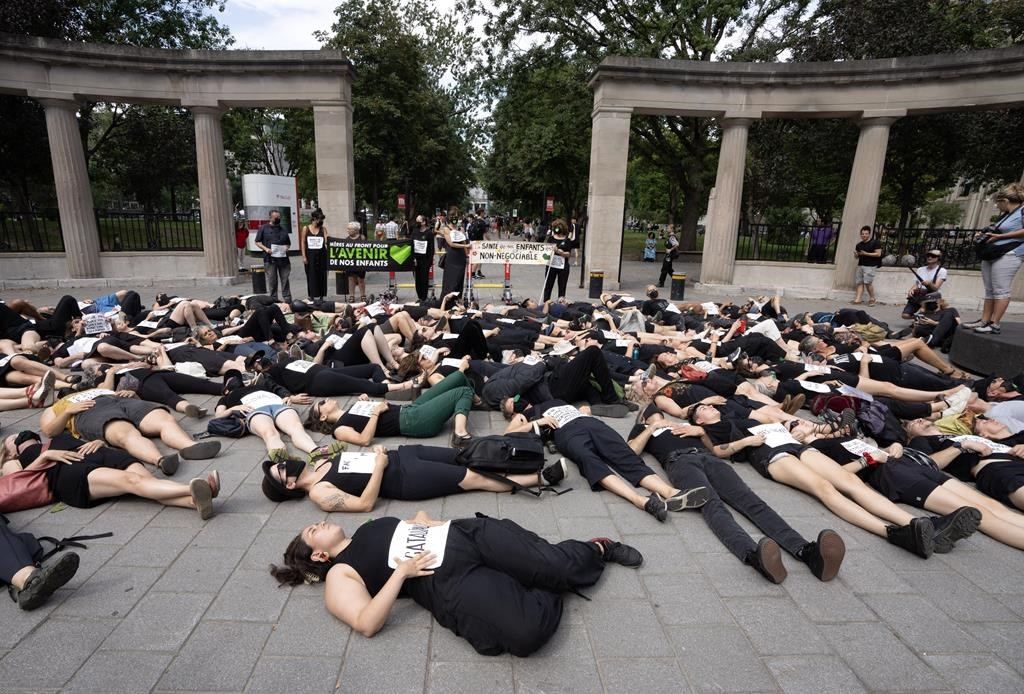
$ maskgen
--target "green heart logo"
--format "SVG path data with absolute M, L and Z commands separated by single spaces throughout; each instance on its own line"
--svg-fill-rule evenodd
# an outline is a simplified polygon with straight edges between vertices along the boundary
M 389 255 L 398 265 L 404 265 L 409 258 L 412 252 L 412 249 L 410 245 L 392 245 L 389 249 Z

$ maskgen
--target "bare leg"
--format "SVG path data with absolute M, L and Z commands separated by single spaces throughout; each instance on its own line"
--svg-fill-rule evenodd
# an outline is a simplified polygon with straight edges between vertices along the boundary
M 360 345 L 364 354 L 370 362 L 380 367 L 385 370 L 387 369 L 378 352 L 378 347 L 372 330 L 366 332 L 361 339 Z
M 111 445 L 123 449 L 140 461 L 155 466 L 162 456 L 159 450 L 153 442 L 147 438 L 130 422 L 123 420 L 108 423 L 104 430 L 104 439 Z
M 275 420 L 276 427 L 288 435 L 296 447 L 306 453 L 313 451 L 317 446 L 304 428 L 297 412 L 293 410 L 288 410 L 281 413 Z
M 191 437 L 183 430 L 171 414 L 167 410 L 157 409 L 144 416 L 139 425 L 139 429 L 145 436 L 159 436 L 162 442 L 174 449 L 181 450 L 189 447 L 195 444 Z
M 131 361 L 135 360 L 135 355 L 128 351 L 112 345 L 106 344 L 100 344 L 97 348 L 98 353 L 104 358 L 116 361 Z
M 157 479 L 140 464 L 130 465 L 125 471 L 112 468 L 98 468 L 88 474 L 89 494 L 91 499 L 102 499 L 131 494 L 144 498 L 158 501 L 166 505 L 178 505 L 193 506 L 188 486 L 167 480 Z M 183 499 L 187 500 L 186 504 L 172 503 Z
M 655 492 L 665 498 L 673 496 L 681 491 L 672 486 L 655 474 L 651 474 L 640 480 L 639 486 L 650 491 Z
M 621 478 L 616 475 L 610 475 L 600 480 L 600 485 L 607 490 L 625 499 L 641 510 L 643 510 L 648 498 L 639 493 L 630 485 Z
M 467 469 L 466 474 L 459 486 L 464 490 L 471 491 L 475 490 L 497 492 L 510 492 L 513 487 L 500 481 L 485 477 L 474 471 Z M 507 475 L 508 479 L 524 487 L 538 486 L 539 482 L 539 476 L 535 474 L 529 475 L 523 474 Z
M 393 370 L 398 368 L 398 363 L 391 354 L 391 346 L 388 341 L 387 337 L 378 326 L 368 331 L 373 335 L 377 348 L 378 353 L 382 359 L 388 360 L 388 367 Z
M 943 485 L 932 492 L 925 500 L 924 505 L 926 509 L 934 513 L 948 514 L 963 506 L 972 506 L 981 511 L 982 517 L 979 530 L 1000 542 L 1019 549 L 1024 549 L 1024 527 L 1008 522 L 994 513 L 988 507 L 993 500 L 985 504 L 979 504 L 974 501 L 969 501 L 952 490 L 948 489 Z
M 286 448 L 282 438 L 272 418 L 268 415 L 264 416 L 260 415 L 252 418 L 249 423 L 249 430 L 263 440 L 266 446 L 268 451 Z
M 899 526 L 908 524 L 914 517 L 867 485 L 856 475 L 841 468 L 836 462 L 815 449 L 807 449 L 801 455 L 799 460 L 841 492 L 850 497 L 860 506 L 871 514 Z

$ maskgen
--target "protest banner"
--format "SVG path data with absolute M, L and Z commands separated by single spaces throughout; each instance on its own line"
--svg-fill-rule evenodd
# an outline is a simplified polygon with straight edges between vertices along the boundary
M 396 272 L 412 271 L 414 267 L 412 244 L 408 241 L 354 241 L 330 238 L 328 246 L 328 268 L 340 270 L 385 271 Z
M 550 260 L 553 248 L 550 244 L 504 240 L 496 241 L 473 241 L 470 256 L 469 262 L 473 264 L 501 264 L 506 263 L 516 265 L 546 265 Z

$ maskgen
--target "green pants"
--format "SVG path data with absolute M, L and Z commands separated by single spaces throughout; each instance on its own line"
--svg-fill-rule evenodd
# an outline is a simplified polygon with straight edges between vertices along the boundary
M 468 415 L 472 406 L 474 392 L 462 372 L 455 372 L 446 377 L 438 384 L 430 388 L 413 403 L 400 409 L 400 428 L 403 435 L 415 438 L 428 438 L 439 434 L 445 423 L 455 414 Z

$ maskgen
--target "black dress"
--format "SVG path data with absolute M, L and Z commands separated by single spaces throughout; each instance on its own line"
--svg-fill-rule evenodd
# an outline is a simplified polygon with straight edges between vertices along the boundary
M 467 257 L 466 250 L 459 248 L 453 248 L 449 246 L 444 261 L 444 270 L 442 292 L 442 296 L 455 292 L 462 293 L 464 285 Z M 452 231 L 453 235 L 460 232 Z M 466 232 L 461 232 L 464 236 Z M 456 243 L 465 243 L 461 241 Z
M 306 252 L 307 262 L 304 267 L 306 276 L 308 296 L 313 300 L 326 298 L 327 294 L 327 277 L 328 255 L 326 230 L 321 227 L 315 234 L 311 227 L 307 227 L 306 242 Z

